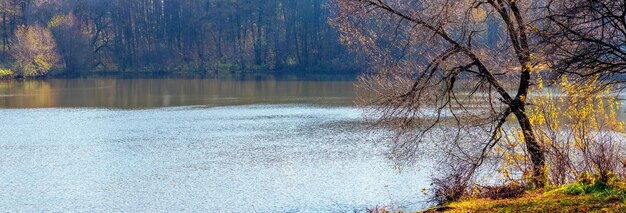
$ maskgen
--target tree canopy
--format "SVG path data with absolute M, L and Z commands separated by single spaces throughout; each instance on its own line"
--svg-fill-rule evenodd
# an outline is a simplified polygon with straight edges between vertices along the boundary
M 326 22 L 328 15 L 324 0 L 270 0 L 266 1 L 234 0 L 111 0 L 0 0 L 0 30 L 2 58 L 5 62 L 11 60 L 9 53 L 16 48 L 16 42 L 13 38 L 20 26 L 42 26 L 52 30 L 65 70 L 71 72 L 96 71 L 214 71 L 307 69 L 330 70 L 332 65 L 337 70 L 353 68 L 346 63 L 347 55 L 337 38 L 337 33 Z

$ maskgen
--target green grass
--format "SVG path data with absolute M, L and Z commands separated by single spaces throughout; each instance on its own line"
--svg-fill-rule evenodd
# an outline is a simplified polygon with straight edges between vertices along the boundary
M 577 183 L 553 189 L 548 189 L 540 191 L 530 191 L 520 198 L 496 200 L 488 199 L 474 199 L 451 203 L 439 209 L 448 212 L 626 212 L 626 189 L 623 182 L 611 185 L 601 182 L 597 182 L 592 184 Z M 436 210 L 430 210 L 431 213 Z

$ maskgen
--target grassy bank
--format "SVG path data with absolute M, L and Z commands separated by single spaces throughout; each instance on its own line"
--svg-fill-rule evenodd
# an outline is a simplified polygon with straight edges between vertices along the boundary
M 481 199 L 477 198 L 464 201 L 450 203 L 442 207 L 435 208 L 425 212 L 626 212 L 626 188 L 622 182 L 610 185 L 602 183 L 587 184 L 579 183 L 551 189 L 529 191 L 519 198 L 505 199 L 493 200 L 495 199 Z

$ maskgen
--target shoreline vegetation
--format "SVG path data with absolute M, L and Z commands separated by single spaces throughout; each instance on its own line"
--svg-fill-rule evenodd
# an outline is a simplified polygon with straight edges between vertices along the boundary
M 16 76 L 14 70 L 3 68 L 0 65 L 0 81 L 13 80 L 30 80 L 63 78 L 90 77 L 113 77 L 126 78 L 145 77 L 149 78 L 156 77 L 235 77 L 247 75 L 289 75 L 298 76 L 321 75 L 344 76 L 349 76 L 349 80 L 354 80 L 362 71 L 358 69 L 336 69 L 300 68 L 274 69 L 260 69 L 238 70 L 205 70 L 183 71 L 118 71 L 114 70 L 108 71 L 67 72 L 63 71 L 51 71 L 43 75 L 33 76 Z M 339 78 L 344 80 L 347 78 Z
M 14 74 L 12 70 L 8 69 L 5 69 L 0 67 L 0 80 L 5 80 L 13 78 L 13 74 Z
M 576 183 L 557 187 L 551 186 L 541 189 L 525 191 L 518 196 L 511 198 L 496 199 L 485 197 L 482 198 L 478 197 L 449 203 L 423 211 L 424 213 L 443 212 L 622 212 L 626 211 L 626 183 L 622 181 L 618 181 L 607 183 L 599 181 L 590 182 L 580 181 Z

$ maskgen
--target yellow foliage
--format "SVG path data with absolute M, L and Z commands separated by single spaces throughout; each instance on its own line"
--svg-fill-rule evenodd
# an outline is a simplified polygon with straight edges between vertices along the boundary
M 617 114 L 622 106 L 616 94 L 611 93 L 611 87 L 601 87 L 596 78 L 583 83 L 573 83 L 566 77 L 559 79 L 557 85 L 546 88 L 539 72 L 535 72 L 537 81 L 532 91 L 533 96 L 529 96 L 527 112 L 534 129 L 536 137 L 544 149 L 547 160 L 547 173 L 554 184 L 563 184 L 575 181 L 576 177 L 587 168 L 582 168 L 590 165 L 580 166 L 586 163 L 581 161 L 588 153 L 590 148 L 600 141 L 617 144 L 619 139 L 625 131 L 624 122 L 620 120 Z M 496 153 L 502 156 L 501 167 L 498 171 L 505 180 L 516 180 L 520 178 L 530 178 L 531 171 L 530 160 L 525 154 L 525 149 L 522 130 L 518 128 L 512 128 L 507 131 L 508 137 L 495 149 Z M 591 172 L 597 168 L 590 167 Z
M 50 22 L 49 20 L 47 27 L 51 29 L 59 26 L 64 22 L 65 18 L 65 16 L 63 15 L 57 15 L 52 18 L 51 17 Z
M 15 48 L 10 52 L 15 62 L 13 67 L 17 74 L 23 76 L 34 76 L 46 74 L 52 67 L 60 62 L 60 57 L 56 48 L 56 43 L 49 29 L 37 25 L 33 26 L 19 26 L 15 33 Z
M 43 70 L 49 70 L 51 67 L 47 60 L 46 61 L 46 56 L 42 54 L 37 54 L 39 55 L 35 56 L 35 64 L 41 68 Z
M 12 70 L 0 68 L 0 78 L 7 76 L 9 76 L 13 75 L 13 71 Z

